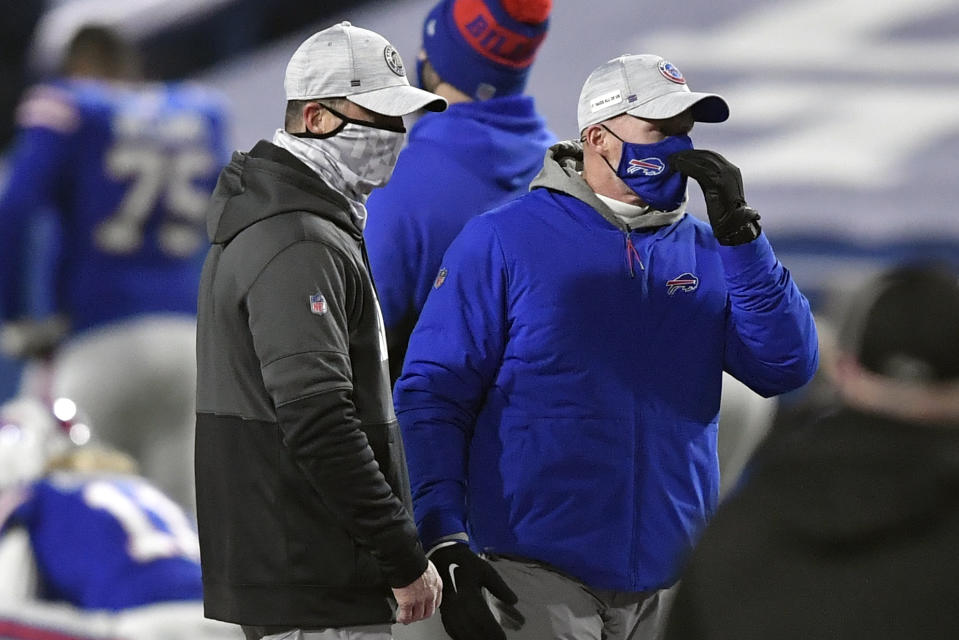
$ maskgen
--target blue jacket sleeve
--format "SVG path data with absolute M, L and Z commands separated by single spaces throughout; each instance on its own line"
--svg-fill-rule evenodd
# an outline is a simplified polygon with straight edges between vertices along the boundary
M 65 169 L 69 134 L 41 125 L 20 130 L 10 161 L 7 181 L 0 199 L 0 264 L 0 320 L 11 320 L 23 315 L 28 301 L 24 288 L 28 284 L 25 268 L 29 261 L 25 251 L 29 245 L 30 226 L 45 206 L 51 204 L 52 196 L 60 185 L 60 179 Z
M 508 329 L 507 314 L 507 271 L 502 249 L 494 229 L 484 215 L 469 222 L 446 252 L 440 273 L 412 335 L 403 372 L 396 386 L 394 400 L 407 452 L 415 515 L 421 538 L 427 547 L 440 537 L 466 531 L 466 483 L 469 447 L 476 418 L 501 362 Z
M 727 371 L 759 394 L 767 397 L 791 391 L 807 383 L 812 377 L 818 365 L 818 337 L 809 304 L 792 279 L 790 273 L 776 258 L 765 234 L 761 234 L 755 241 L 742 245 L 718 248 L 725 268 L 728 294 L 728 309 L 724 366 Z

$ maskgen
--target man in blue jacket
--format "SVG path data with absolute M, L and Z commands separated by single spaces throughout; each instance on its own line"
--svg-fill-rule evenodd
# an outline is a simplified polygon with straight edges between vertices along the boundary
M 684 558 L 718 503 L 717 425 L 723 370 L 765 397 L 783 393 L 808 383 L 818 364 L 817 335 L 809 306 L 760 229 L 758 213 L 746 205 L 739 170 L 714 151 L 694 150 L 689 134 L 694 122 L 723 122 L 729 114 L 727 103 L 719 95 L 691 92 L 680 70 L 657 55 L 625 55 L 602 64 L 586 79 L 577 108 L 581 139 L 553 145 L 529 194 L 472 220 L 448 249 L 412 339 L 394 397 L 408 453 L 416 522 L 424 544 L 444 579 L 443 624 L 452 638 L 658 638 Z M 696 179 L 705 195 L 708 224 L 685 213 L 687 176 Z
M 447 99 L 450 106 L 445 112 L 425 114 L 410 130 L 406 148 L 401 152 L 389 184 L 373 192 L 367 203 L 369 214 L 365 237 L 386 327 L 392 380 L 399 375 L 410 335 L 435 278 L 444 252 L 469 219 L 525 193 L 541 166 L 546 150 L 557 140 L 536 109 L 533 98 L 522 93 L 537 49 L 547 33 L 551 0 L 441 0 L 425 18 L 418 68 L 420 86 Z

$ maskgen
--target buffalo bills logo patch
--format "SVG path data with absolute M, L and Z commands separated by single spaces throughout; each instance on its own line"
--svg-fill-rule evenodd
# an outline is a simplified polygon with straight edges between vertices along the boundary
M 659 65 L 659 69 L 661 73 L 666 79 L 678 84 L 686 84 L 686 80 L 680 70 L 672 64 L 664 60 L 660 60 Z
M 689 293 L 695 291 L 698 287 L 699 281 L 698 277 L 688 272 L 671 279 L 666 282 L 667 290 L 667 294 L 671 296 L 680 291 Z
M 639 172 L 647 176 L 653 176 L 661 174 L 665 170 L 666 166 L 661 158 L 651 157 L 642 159 L 631 159 L 628 164 L 627 173 L 629 175 Z
M 434 289 L 438 289 L 445 281 L 449 271 L 445 268 L 441 268 L 438 273 L 434 281 L 433 286 Z
M 318 292 L 309 296 L 309 304 L 310 312 L 316 315 L 325 315 L 328 311 L 328 306 L 324 296 Z

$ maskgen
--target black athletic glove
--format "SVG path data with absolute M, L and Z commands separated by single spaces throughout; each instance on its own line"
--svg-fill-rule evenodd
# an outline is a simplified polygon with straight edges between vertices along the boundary
M 490 563 L 478 556 L 464 543 L 455 543 L 437 549 L 429 555 L 443 581 L 443 591 L 440 609 L 441 620 L 446 631 L 453 640 L 505 640 L 505 633 L 492 614 L 483 592 L 483 587 L 505 604 L 504 610 L 514 617 L 520 616 L 515 622 L 521 625 L 521 617 L 514 607 L 518 599 Z
M 707 150 L 694 149 L 677 152 L 668 157 L 670 168 L 696 180 L 705 196 L 707 214 L 715 236 L 720 244 L 730 246 L 747 243 L 759 236 L 760 229 L 758 212 L 748 206 L 745 202 L 741 171 L 718 153 Z

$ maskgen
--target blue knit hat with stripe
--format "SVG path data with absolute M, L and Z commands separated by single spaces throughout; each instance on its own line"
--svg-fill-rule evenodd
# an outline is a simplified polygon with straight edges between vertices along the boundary
M 537 50 L 547 34 L 552 0 L 442 0 L 428 14 L 423 26 L 423 46 L 430 63 L 444 81 L 476 100 L 522 93 Z

